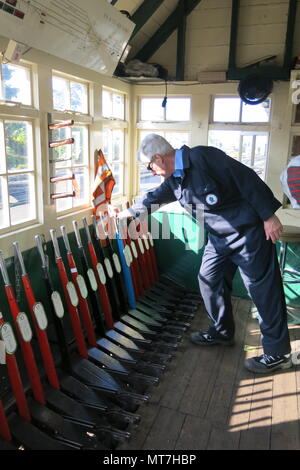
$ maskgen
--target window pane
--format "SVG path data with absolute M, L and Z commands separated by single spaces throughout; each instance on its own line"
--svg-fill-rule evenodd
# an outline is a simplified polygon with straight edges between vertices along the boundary
M 166 132 L 164 136 L 169 143 L 174 147 L 172 148 L 178 149 L 182 147 L 184 145 L 189 145 L 189 133 L 181 132 Z
M 263 179 L 265 178 L 266 166 L 268 151 L 268 136 L 266 135 L 257 135 L 256 137 L 255 154 L 254 164 L 254 168 L 253 168 L 259 176 Z
M 34 182 L 33 176 L 26 174 L 22 174 L 20 175 L 8 176 L 8 185 L 9 203 L 11 220 L 11 224 L 14 225 L 30 220 L 34 219 L 36 216 Z
M 239 160 L 244 164 L 254 169 L 262 179 L 265 177 L 265 172 L 267 159 L 268 145 L 268 134 L 258 134 L 244 135 L 239 131 L 209 131 L 209 145 L 216 147 L 224 151 L 229 156 Z M 255 145 L 255 149 L 253 149 L 253 145 Z
M 56 163 L 56 168 L 62 168 L 71 165 L 71 158 L 72 148 L 74 144 L 70 145 L 66 145 L 55 147 L 52 150 L 53 159 L 58 160 Z M 58 141 L 66 139 L 71 137 L 71 128 L 61 128 L 53 131 L 52 136 L 53 141 Z
M 5 150 L 4 132 L 4 128 L 3 121 L 0 120 L 0 172 L 2 173 L 6 171 L 6 167 Z
M 261 122 L 269 122 L 270 120 L 271 101 L 272 100 L 268 99 L 267 100 L 260 104 L 256 105 L 249 105 L 245 103 L 242 103 L 242 122 L 252 123 Z
M 86 204 L 89 202 L 89 177 L 87 168 L 75 168 L 74 171 L 76 182 L 78 186 L 79 191 L 79 195 L 74 198 L 73 201 L 73 206 L 78 206 Z
M 112 117 L 119 119 L 124 120 L 125 116 L 125 108 L 124 101 L 125 103 L 124 95 L 113 93 L 112 94 L 112 105 L 113 109 L 112 113 Z
M 113 161 L 123 161 L 124 157 L 124 132 L 120 130 L 114 130 L 113 133 L 113 153 L 112 157 Z
M 152 175 L 151 171 L 148 171 L 145 166 L 142 163 L 140 166 L 140 192 L 143 193 L 148 191 L 156 187 L 161 184 L 162 180 L 162 178 L 161 177 Z
M 117 164 L 113 164 L 115 165 L 110 165 L 111 170 L 116 183 L 113 190 L 113 195 L 122 192 L 123 188 L 123 165 Z
M 252 154 L 253 140 L 253 136 L 251 135 L 246 135 L 242 136 L 242 154 L 241 159 L 242 163 L 248 166 L 251 166 L 252 162 Z
M 26 122 L 10 121 L 5 121 L 4 123 L 5 141 L 8 171 L 31 170 L 33 165 L 32 130 L 30 123 Z
M 191 99 L 189 98 L 168 98 L 166 108 L 166 119 L 170 121 L 186 121 L 190 120 L 190 115 Z
M 31 91 L 30 74 L 30 70 L 24 67 L 21 67 L 10 64 L 3 64 L 2 67 L 3 91 L 3 97 L 5 100 L 19 102 L 26 105 L 31 105 Z
M 143 130 L 145 131 L 140 131 L 140 144 L 144 138 L 148 135 L 152 133 L 154 133 L 161 136 L 165 137 L 165 133 L 163 131 L 155 130 Z
M 0 228 L 8 227 L 9 223 L 9 218 L 7 202 L 7 189 L 6 178 L 2 177 L 0 179 Z
M 69 169 L 59 169 L 55 171 L 55 177 L 71 177 L 72 175 L 72 171 L 69 167 Z
M 74 142 L 71 146 L 72 156 L 72 165 L 84 164 L 88 164 L 88 132 L 86 128 L 81 126 L 82 127 L 74 127 L 71 129 L 72 133 L 72 137 L 74 138 Z
M 142 98 L 141 103 L 141 120 L 146 121 L 146 120 L 153 121 L 160 121 L 164 120 L 164 108 L 162 107 L 162 103 L 163 99 L 161 98 Z
M 116 183 L 113 192 L 114 195 L 123 191 L 123 178 L 124 146 L 124 131 L 119 129 L 112 130 L 104 127 L 103 132 L 103 152 L 111 170 Z M 119 164 L 113 162 L 118 162 L 122 164 Z
M 180 148 L 184 145 L 189 145 L 189 140 L 190 134 L 187 132 L 166 132 L 155 130 L 145 130 L 140 132 L 140 143 L 148 134 L 154 133 L 162 136 L 176 149 Z M 145 165 L 141 163 L 139 168 L 140 178 L 140 192 L 144 193 L 160 185 L 163 180 L 160 176 L 153 176 L 151 172 L 146 169 Z
M 55 192 L 58 193 L 72 193 L 73 191 L 73 185 L 71 180 L 67 180 L 69 181 L 62 181 L 55 184 Z M 67 210 L 72 208 L 72 203 L 73 197 L 66 197 L 68 198 L 57 199 L 56 202 L 56 208 L 57 212 L 59 212 Z M 59 172 L 58 176 L 63 176 L 63 173 Z M 69 174 L 69 172 L 66 173 Z
M 209 132 L 208 141 L 208 145 L 216 147 L 220 149 L 230 156 L 236 159 L 239 159 L 240 139 L 240 131 L 217 131 L 214 130 Z
M 52 80 L 53 90 L 53 108 L 55 109 L 64 111 L 65 110 L 70 110 L 71 107 L 70 102 L 70 96 L 69 81 L 63 78 L 54 76 Z
M 163 179 L 159 176 L 153 176 L 151 171 L 148 171 L 143 163 L 140 163 L 139 168 L 139 176 L 140 176 L 139 180 L 140 182 L 139 187 L 140 193 L 143 193 L 155 188 L 156 187 L 161 184 L 162 180 Z M 140 144 L 144 138 L 149 134 L 154 133 L 162 136 L 165 137 L 165 133 L 161 131 L 153 130 L 150 131 L 148 130 L 144 131 L 140 131 Z
M 102 113 L 104 117 L 112 117 L 112 99 L 110 91 L 104 90 L 102 92 Z
M 229 97 L 227 98 L 214 98 L 214 103 L 213 122 L 239 122 L 240 118 L 240 112 L 241 100 L 238 98 Z
M 106 159 L 107 157 L 108 161 L 111 157 L 112 153 L 112 132 L 110 129 L 106 128 L 104 128 L 103 131 L 103 153 Z
M 86 114 L 88 113 L 88 92 L 87 85 L 76 82 L 71 82 L 70 84 L 71 100 L 71 105 L 70 109 L 74 111 L 80 112 Z

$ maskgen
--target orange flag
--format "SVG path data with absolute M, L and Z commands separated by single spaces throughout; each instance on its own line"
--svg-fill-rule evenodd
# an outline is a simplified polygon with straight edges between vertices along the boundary
M 107 204 L 110 204 L 112 192 L 115 184 L 115 180 L 111 171 L 107 163 L 103 154 L 102 149 L 95 151 L 95 157 L 97 157 L 97 161 L 98 165 L 95 177 L 93 189 L 93 197 L 94 213 L 97 218 L 99 213 L 107 212 Z

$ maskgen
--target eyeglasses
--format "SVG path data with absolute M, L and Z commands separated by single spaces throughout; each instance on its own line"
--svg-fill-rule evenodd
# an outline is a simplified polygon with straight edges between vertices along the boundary
M 153 168 L 153 163 L 155 162 L 150 161 L 146 167 L 148 171 L 154 171 Z
M 153 156 L 150 161 L 146 166 L 147 170 L 150 171 L 154 171 L 153 166 L 154 161 L 153 160 Z

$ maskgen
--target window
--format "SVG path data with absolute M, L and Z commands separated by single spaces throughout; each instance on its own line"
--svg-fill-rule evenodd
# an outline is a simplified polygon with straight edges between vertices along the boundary
M 31 77 L 31 69 L 28 67 L 19 65 L 15 65 L 10 63 L 5 64 L 3 63 L 0 69 L 0 81 L 1 83 L 0 98 L 5 101 L 19 103 L 30 106 L 32 105 Z
M 215 97 L 213 105 L 213 122 L 242 123 L 266 123 L 270 121 L 271 100 L 267 98 L 263 103 L 256 105 L 249 105 L 243 102 L 240 98 L 228 97 Z
M 82 82 L 67 78 L 61 76 L 53 75 L 52 83 L 53 89 L 53 109 L 60 111 L 70 111 L 84 114 L 88 114 L 88 85 Z
M 102 93 L 102 114 L 105 119 L 103 121 L 103 153 L 111 170 L 116 183 L 113 190 L 113 196 L 121 195 L 124 191 L 125 151 L 125 134 L 128 124 L 125 118 L 125 109 L 126 95 L 117 91 L 103 88 Z
M 140 163 L 139 167 L 140 187 L 140 192 L 147 192 L 162 183 L 163 178 L 153 175 L 150 170 L 149 172 L 143 163 Z M 156 134 L 163 136 L 176 150 L 184 145 L 189 145 L 189 139 L 190 135 L 189 132 L 171 131 L 155 131 Z M 144 131 L 140 131 L 140 143 L 149 134 L 154 132 L 153 130 Z
M 240 98 L 234 97 L 215 97 L 213 100 L 212 113 L 212 123 L 210 124 L 208 138 L 208 145 L 219 148 L 231 157 L 236 159 L 253 169 L 263 179 L 265 179 L 268 153 L 269 135 L 269 128 L 271 105 L 271 100 L 268 99 L 259 105 L 246 105 Z
M 21 120 L 6 119 L 0 121 L 0 153 L 5 157 L 0 159 L 0 229 L 4 229 L 31 221 L 35 220 L 37 215 L 36 204 L 35 179 L 35 164 L 33 144 L 33 127 L 31 122 L 23 119 Z
M 74 176 L 74 180 L 61 181 L 55 184 L 55 193 L 72 193 L 76 188 L 76 197 L 69 197 L 56 200 L 56 211 L 60 212 L 73 209 L 77 207 L 89 204 L 90 197 L 89 190 L 89 154 L 88 131 L 88 126 L 76 125 L 72 127 L 66 127 L 55 130 L 52 135 L 53 140 L 61 140 L 69 138 L 74 138 L 74 143 L 70 145 L 66 145 L 59 147 L 53 148 L 53 156 L 56 161 L 55 166 L 55 176 L 60 177 L 70 177 Z
M 89 167 L 89 124 L 92 118 L 88 116 L 89 110 L 89 86 L 87 82 L 73 77 L 54 72 L 52 78 L 52 83 L 53 109 L 61 113 L 68 113 L 68 119 L 74 120 L 75 124 L 70 127 L 63 127 L 51 132 L 51 141 L 58 141 L 73 138 L 75 143 L 52 148 L 52 152 L 53 160 L 55 161 L 54 176 L 62 178 L 72 178 L 56 182 L 54 188 L 54 192 L 72 194 L 75 189 L 76 196 L 56 199 L 56 209 L 58 213 L 74 210 L 76 208 L 88 205 L 90 201 L 90 193 L 89 188 L 90 184 Z M 66 114 L 63 114 L 61 120 L 65 120 Z M 78 119 L 78 114 L 83 115 Z
M 146 136 L 151 133 L 155 133 L 163 136 L 176 150 L 184 145 L 189 145 L 191 132 L 191 98 L 186 96 L 168 97 L 165 108 L 162 105 L 165 97 L 162 96 L 158 97 L 140 97 L 140 120 L 138 124 L 139 134 L 139 145 Z M 143 163 L 139 163 L 139 191 L 143 193 L 155 188 L 163 181 L 162 177 L 152 175 L 151 171 L 148 171 Z
M 266 133 L 234 131 L 223 131 L 213 130 L 209 132 L 209 138 L 208 145 L 219 148 L 231 157 L 236 159 L 255 170 L 259 176 L 263 179 L 265 178 L 266 163 L 268 151 L 268 134 Z
M 153 97 L 147 97 L 141 98 L 140 109 L 140 115 L 141 121 L 186 121 L 190 121 L 191 103 L 191 99 L 184 97 L 168 97 L 165 108 L 162 106 L 163 98 Z
M 115 195 L 123 193 L 123 185 L 124 163 L 124 130 L 120 129 L 112 129 L 105 127 L 103 129 L 103 152 L 107 162 L 111 170 L 114 177 L 116 183 L 113 191 L 113 195 Z
M 102 94 L 102 113 L 103 117 L 114 119 L 125 120 L 125 98 L 124 94 L 119 93 L 112 91 L 103 89 Z

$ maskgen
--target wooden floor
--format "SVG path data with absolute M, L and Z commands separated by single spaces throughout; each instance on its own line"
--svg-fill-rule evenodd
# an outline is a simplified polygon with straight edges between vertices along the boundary
M 260 335 L 257 320 L 252 318 L 250 301 L 234 298 L 234 308 L 236 323 L 236 344 L 232 347 L 217 346 L 204 348 L 191 344 L 188 338 L 191 331 L 207 326 L 207 318 L 202 307 L 193 321 L 191 329 L 186 333 L 183 342 L 157 388 L 151 389 L 151 402 L 140 408 L 141 422 L 132 432 L 132 439 L 119 450 L 176 450 L 231 449 L 272 450 L 279 449 L 300 450 L 300 366 L 272 374 L 256 376 L 244 369 L 243 364 L 245 358 L 261 354 Z M 290 326 L 290 333 L 293 351 L 300 350 L 300 326 Z

